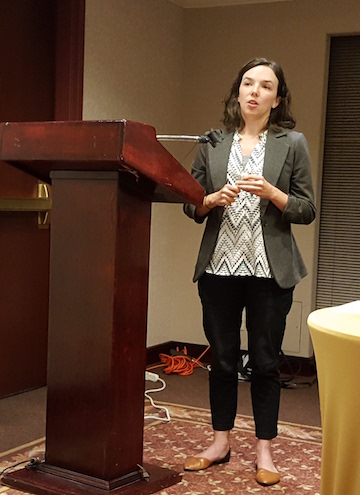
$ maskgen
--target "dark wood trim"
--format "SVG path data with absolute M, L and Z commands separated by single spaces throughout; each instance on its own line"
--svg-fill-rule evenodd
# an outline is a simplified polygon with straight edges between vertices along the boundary
M 58 476 L 55 485 L 54 480 L 48 473 L 39 471 L 44 465 L 34 465 L 32 469 L 22 469 L 7 473 L 2 476 L 2 484 L 6 485 L 13 488 L 18 491 L 20 490 L 28 493 L 30 489 L 32 494 L 43 495 L 47 494 L 56 495 L 62 495 L 67 492 L 76 495 L 149 495 L 158 493 L 165 488 L 169 487 L 178 483 L 182 480 L 182 474 L 176 471 L 154 465 L 144 464 L 144 479 L 134 483 L 130 483 L 121 487 L 109 490 L 90 487 L 84 483 L 77 482 L 69 488 L 69 484 L 65 478 Z M 145 475 L 149 476 L 148 481 Z
M 56 49 L 56 74 L 55 97 L 55 120 L 81 120 L 83 108 L 83 82 L 84 60 L 85 5 L 85 0 L 57 0 L 57 26 Z

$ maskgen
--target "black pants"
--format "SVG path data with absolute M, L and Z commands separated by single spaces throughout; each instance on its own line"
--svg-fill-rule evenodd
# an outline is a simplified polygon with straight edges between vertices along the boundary
M 274 280 L 253 277 L 217 276 L 205 273 L 199 280 L 198 287 L 203 309 L 203 322 L 205 333 L 211 347 L 212 364 L 209 376 L 212 422 L 214 430 L 225 431 L 233 429 L 237 406 L 238 380 L 237 366 L 239 361 L 240 343 L 240 329 L 244 307 L 246 314 L 246 323 L 248 334 L 248 349 L 251 366 L 251 396 L 257 439 L 271 439 L 277 436 L 277 429 L 280 395 L 280 384 L 278 366 L 287 315 L 291 307 L 294 288 L 281 289 Z

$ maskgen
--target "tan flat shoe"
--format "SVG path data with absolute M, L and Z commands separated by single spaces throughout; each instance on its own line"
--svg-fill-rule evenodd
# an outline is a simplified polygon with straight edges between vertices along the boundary
M 270 486 L 276 484 L 280 481 L 280 477 L 279 473 L 274 472 L 266 470 L 267 469 L 257 469 L 256 472 L 256 481 L 260 484 L 266 486 Z
M 230 448 L 229 450 L 225 457 L 219 460 L 211 461 L 209 459 L 202 457 L 192 457 L 186 460 L 184 467 L 185 470 L 190 471 L 197 471 L 201 470 L 206 469 L 212 465 L 216 465 L 229 462 L 230 458 Z

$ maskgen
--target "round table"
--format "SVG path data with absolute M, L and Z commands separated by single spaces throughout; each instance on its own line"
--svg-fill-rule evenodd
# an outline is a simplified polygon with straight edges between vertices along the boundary
M 317 310 L 311 313 L 308 318 L 308 324 L 313 344 L 317 368 L 323 440 L 322 445 L 321 495 L 360 495 L 360 300 L 340 306 Z

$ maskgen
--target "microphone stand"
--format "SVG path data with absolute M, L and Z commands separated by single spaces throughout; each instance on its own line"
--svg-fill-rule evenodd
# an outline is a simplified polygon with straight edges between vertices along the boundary
M 201 143 L 206 143 L 211 142 L 211 139 L 207 136 L 199 136 L 193 135 L 195 136 L 187 135 L 156 135 L 157 139 L 161 141 L 193 141 Z

